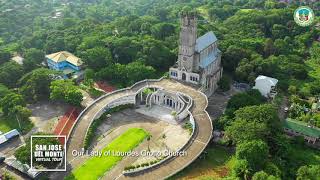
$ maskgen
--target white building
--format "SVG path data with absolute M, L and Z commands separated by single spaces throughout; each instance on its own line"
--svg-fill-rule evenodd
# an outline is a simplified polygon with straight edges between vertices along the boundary
M 172 67 L 170 68 L 169 72 L 170 78 L 196 85 L 199 85 L 201 90 L 209 96 L 216 90 L 218 86 L 217 84 L 220 79 L 222 75 L 221 58 L 221 52 L 218 48 L 218 41 L 216 37 L 213 32 L 209 32 L 202 36 L 197 39 L 197 19 L 195 13 L 181 13 L 181 28 L 179 46 L 179 51 L 177 63 Z
M 278 82 L 278 80 L 274 78 L 269 77 L 261 75 L 260 75 L 256 78 L 255 82 L 255 86 L 252 88 L 259 90 L 262 95 L 268 98 L 269 97 L 273 98 L 276 94 L 276 93 L 275 89 Z

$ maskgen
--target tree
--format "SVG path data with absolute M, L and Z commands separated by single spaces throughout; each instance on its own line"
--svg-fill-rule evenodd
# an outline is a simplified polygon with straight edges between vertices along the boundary
M 273 45 L 273 40 L 271 39 L 267 39 L 265 42 L 264 51 L 264 55 L 265 57 L 269 57 L 269 56 L 274 54 L 275 50 L 274 43 Z
M 0 100 L 4 97 L 9 93 L 10 93 L 10 91 L 5 85 L 1 84 L 0 85 Z
M 138 81 L 145 79 L 152 78 L 154 77 L 156 72 L 154 68 L 153 67 L 144 65 L 142 62 L 138 61 L 137 62 L 133 62 L 126 65 L 119 64 L 117 63 L 107 68 L 102 69 L 96 74 L 97 78 L 104 79 L 102 80 L 107 80 L 119 86 L 120 87 L 125 87 L 133 84 Z
M 105 44 L 103 40 L 103 37 L 97 35 L 95 36 L 88 36 L 84 37 L 84 38 L 81 43 L 78 47 L 78 51 L 86 51 L 88 49 L 92 49 L 96 47 L 103 47 Z
M 242 143 L 246 141 L 256 140 L 259 139 L 263 139 L 269 134 L 269 130 L 264 123 L 261 123 L 251 122 L 244 119 L 237 119 L 233 121 L 230 126 L 226 127 L 226 133 L 228 137 L 232 139 L 235 143 Z
M 74 83 L 73 81 L 69 80 L 54 80 L 56 81 L 52 81 L 50 87 L 51 92 L 50 95 L 50 99 L 57 101 L 63 101 L 74 106 L 81 106 L 81 103 L 83 99 L 83 96 L 79 89 Z
M 141 41 L 135 37 L 119 37 L 121 38 L 115 37 L 110 37 L 106 39 L 107 43 L 107 45 L 112 53 L 112 56 L 115 62 L 118 63 L 123 64 L 127 64 L 131 62 L 136 59 L 137 59 L 137 53 L 141 51 L 142 47 Z
M 320 42 L 313 42 L 312 46 L 309 51 L 311 56 L 313 59 L 318 61 L 319 63 L 320 61 L 319 62 L 320 56 Z
M 232 171 L 234 176 L 243 178 L 244 180 L 248 180 L 251 172 L 251 170 L 248 165 L 248 162 L 245 160 L 241 160 L 237 159 L 233 167 L 232 166 Z
M 95 79 L 95 71 L 93 69 L 87 68 L 85 70 L 84 79 L 87 80 L 91 79 Z
M 5 63 L 0 66 L 0 83 L 1 83 L 11 88 L 16 87 L 16 85 L 18 81 L 21 77 L 23 74 L 23 70 L 22 66 L 21 66 L 15 62 L 11 61 Z
M 45 53 L 39 49 L 31 48 L 26 51 L 25 57 L 24 64 L 23 66 L 26 72 L 32 71 L 34 69 L 40 66 L 40 65 L 45 59 Z
M 231 82 L 230 78 L 224 75 L 223 75 L 219 82 L 218 83 L 219 86 L 221 90 L 226 91 L 230 90 L 230 86 Z
M 249 106 L 262 104 L 264 101 L 260 92 L 256 90 L 252 90 L 252 91 L 245 92 L 243 93 L 239 93 L 231 97 L 231 98 L 228 102 L 227 107 L 226 114 L 233 118 L 234 114 L 233 116 L 234 111 L 235 111 L 243 107 Z M 247 94 L 251 92 L 253 94 Z M 254 94 L 256 95 L 253 95 Z
M 281 179 L 272 175 L 270 175 L 263 171 L 258 171 L 260 172 L 257 172 L 253 175 L 252 180 L 279 180 Z
M 10 60 L 11 56 L 10 52 L 6 51 L 0 51 L 0 65 Z
M 51 70 L 44 68 L 40 68 L 32 71 L 24 75 L 19 81 L 19 83 L 21 86 L 20 93 L 27 99 L 25 100 L 34 101 L 41 99 L 48 99 L 50 92 L 50 87 L 49 89 L 50 84 L 54 79 L 61 78 L 61 73 L 57 71 Z
M 74 106 L 81 106 L 81 102 L 83 101 L 83 97 L 82 93 L 78 90 L 74 89 L 72 90 L 70 89 L 65 95 L 65 99 L 66 103 L 70 104 Z
M 320 80 L 317 80 L 311 83 L 310 84 L 310 92 L 311 94 L 316 96 L 316 95 L 320 94 Z
M 229 72 L 233 72 L 236 68 L 238 65 L 239 61 L 245 58 L 249 58 L 250 55 L 248 51 L 242 48 L 232 45 L 230 46 L 229 46 L 225 52 L 222 57 L 222 62 L 223 68 L 227 70 Z
M 238 143 L 242 143 L 246 141 L 257 140 L 265 140 L 269 145 L 272 151 L 273 152 L 277 150 L 277 144 L 278 144 L 277 140 L 282 133 L 282 127 L 280 121 L 278 117 L 277 111 L 273 105 L 269 104 L 265 104 L 257 106 L 249 106 L 242 108 L 238 110 L 234 113 L 235 115 L 234 120 L 231 125 L 226 128 L 226 133 L 234 142 Z
M 29 116 L 30 117 L 32 113 L 30 109 L 27 108 L 20 105 L 18 105 L 14 107 L 13 108 L 10 112 L 10 116 L 17 118 L 17 121 L 23 120 L 24 121 L 29 120 Z
M 26 104 L 26 103 L 22 96 L 18 94 L 11 92 L 1 99 L 0 104 L 0 105 L 5 116 L 7 116 L 11 114 L 14 114 L 17 109 L 14 109 L 18 106 L 22 106 L 23 108 Z
M 110 52 L 109 49 L 108 49 L 104 47 L 94 47 L 96 48 L 88 49 L 83 53 L 83 60 L 86 65 L 88 65 L 89 68 L 96 70 L 98 70 L 111 64 L 113 60 Z
M 260 140 L 252 140 L 254 141 L 250 141 L 239 144 L 236 148 L 236 158 L 242 160 L 246 160 L 248 163 L 248 167 L 254 171 L 255 172 L 262 169 L 264 166 L 267 160 L 268 156 L 268 145 L 264 142 Z
M 272 27 L 272 34 L 274 39 L 282 39 L 286 36 L 289 35 L 288 32 L 288 30 L 286 26 L 279 24 L 274 24 Z
M 8 173 L 10 172 L 5 171 L 0 177 L 4 179 L 2 180 L 15 180 L 16 178 L 10 174 Z
M 175 54 L 172 53 L 169 48 L 166 47 L 163 42 L 147 37 L 143 39 L 142 46 L 143 44 L 142 56 L 143 54 L 142 59 L 145 63 L 145 64 L 153 67 L 158 70 L 162 70 L 160 71 L 166 70 L 171 66 L 173 65 L 176 59 Z
M 161 23 L 157 24 L 153 26 L 152 25 L 151 32 L 152 34 L 155 38 L 163 40 L 167 37 L 173 35 L 175 31 L 175 26 L 171 24 L 167 23 Z
M 318 180 L 320 176 L 320 165 L 311 165 L 307 166 L 303 166 L 298 169 L 297 174 L 297 180 Z

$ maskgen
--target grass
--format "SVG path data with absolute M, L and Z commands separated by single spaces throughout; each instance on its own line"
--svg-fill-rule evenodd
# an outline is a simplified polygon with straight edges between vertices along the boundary
M 73 175 L 75 179 L 84 180 L 93 180 L 98 179 L 101 177 L 114 166 L 124 157 L 116 156 L 103 156 L 103 155 L 100 157 L 93 157 L 88 160 L 81 166 L 73 171 Z M 127 152 L 133 149 L 145 139 L 148 135 L 148 134 L 145 130 L 138 128 L 131 128 L 121 135 L 114 140 L 102 150 L 102 153 L 109 151 L 118 152 Z
M 207 153 L 207 155 L 202 155 L 190 165 L 180 172 L 174 176 L 168 179 L 174 180 L 172 179 L 194 179 L 192 178 L 201 179 L 215 179 L 224 177 L 228 175 L 230 170 L 230 168 L 232 165 L 232 154 L 233 154 L 230 150 L 220 146 L 215 145 L 211 145 L 205 150 Z
M 23 133 L 24 134 L 28 132 L 32 129 L 33 125 L 31 121 L 20 121 L 21 125 L 21 130 L 18 123 L 16 119 L 7 118 L 3 117 L 0 116 L 0 131 L 4 133 L 9 131 L 13 129 L 17 129 L 18 131 Z
M 94 120 L 92 124 L 90 126 L 87 134 L 86 135 L 84 143 L 84 148 L 87 149 L 89 148 L 93 141 L 95 137 L 97 129 L 105 120 L 108 114 L 110 114 L 121 111 L 128 108 L 132 108 L 133 106 L 133 104 L 126 104 L 124 105 L 120 105 L 112 108 L 102 114 L 99 118 Z
M 7 121 L 8 120 L 2 119 L 0 121 L 0 131 L 4 133 L 10 131 L 12 129 L 9 125 Z

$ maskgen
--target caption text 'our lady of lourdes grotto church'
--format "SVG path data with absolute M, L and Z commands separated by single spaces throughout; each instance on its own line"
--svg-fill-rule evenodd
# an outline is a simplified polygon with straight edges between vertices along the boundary
M 190 13 L 181 13 L 181 28 L 179 44 L 179 51 L 177 63 L 172 67 L 171 67 L 169 71 L 170 78 L 198 86 L 199 86 L 201 91 L 203 91 L 208 97 L 216 90 L 218 86 L 217 84 L 220 79 L 222 75 L 221 58 L 221 52 L 218 48 L 217 39 L 212 31 L 208 32 L 204 35 L 198 38 L 197 37 L 197 22 L 196 13 L 188 12 Z

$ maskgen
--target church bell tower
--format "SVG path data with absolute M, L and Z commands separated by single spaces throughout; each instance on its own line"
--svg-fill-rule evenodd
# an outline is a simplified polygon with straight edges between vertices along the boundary
M 183 71 L 192 72 L 193 70 L 194 65 L 193 64 L 195 59 L 194 54 L 195 56 L 195 50 L 197 35 L 197 21 L 196 14 L 191 12 L 184 12 L 182 13 L 181 14 L 181 27 L 180 36 L 179 47 L 178 62 L 178 66 L 179 70 Z

